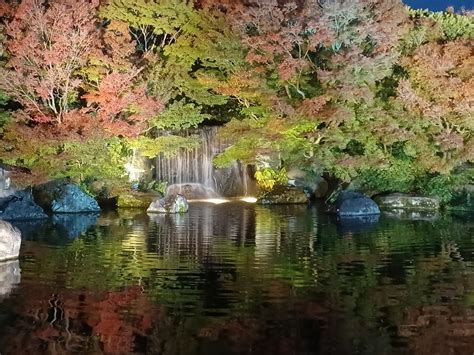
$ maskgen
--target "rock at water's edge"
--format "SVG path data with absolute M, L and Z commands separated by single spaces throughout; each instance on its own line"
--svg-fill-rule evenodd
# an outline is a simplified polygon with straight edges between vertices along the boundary
M 373 200 L 366 196 L 362 194 L 354 192 L 346 191 L 340 193 L 335 202 L 334 211 L 338 216 L 343 217 L 359 216 L 370 215 L 376 215 L 380 214 L 380 210 L 377 204 Z
M 19 254 L 21 243 L 21 232 L 10 223 L 2 220 L 0 220 L 0 262 L 3 261 L 17 258 Z
M 304 204 L 308 203 L 308 198 L 306 194 L 302 188 L 294 187 L 278 187 L 273 190 L 262 197 L 258 199 L 257 203 L 262 204 Z
M 156 197 L 156 195 L 146 194 L 141 194 L 138 193 L 134 194 L 122 194 L 118 196 L 117 205 L 120 208 L 137 208 L 146 209 L 153 201 Z
M 397 193 L 382 196 L 378 196 L 374 199 L 377 202 L 381 209 L 404 209 L 409 210 L 432 211 L 437 211 L 440 207 L 440 203 L 438 199 L 434 198 L 419 196 L 413 196 L 405 194 Z
M 49 217 L 45 213 L 42 208 L 35 203 L 30 189 L 26 189 L 24 190 L 16 191 L 15 193 L 9 196 L 0 199 L 0 219 L 9 220 L 40 219 Z
M 94 198 L 87 194 L 77 185 L 64 180 L 54 180 L 40 185 L 36 185 L 33 190 L 36 203 L 37 203 L 46 210 L 55 213 L 70 213 L 93 212 L 98 212 L 101 210 L 97 202 Z
M 157 200 L 151 203 L 147 210 L 148 213 L 186 213 L 189 209 L 189 205 L 186 199 L 183 195 L 178 194 L 174 196 L 168 196 L 165 198 Z

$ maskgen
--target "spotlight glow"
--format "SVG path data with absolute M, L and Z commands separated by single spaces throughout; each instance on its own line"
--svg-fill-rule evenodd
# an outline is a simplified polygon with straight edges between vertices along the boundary
M 257 202 L 257 198 L 253 197 L 243 197 L 245 198 L 241 198 L 240 200 L 248 203 L 255 203 Z
M 208 199 L 197 199 L 189 200 L 189 202 L 204 202 L 216 204 L 220 204 L 229 202 L 231 201 L 227 199 L 215 198 L 210 198 Z

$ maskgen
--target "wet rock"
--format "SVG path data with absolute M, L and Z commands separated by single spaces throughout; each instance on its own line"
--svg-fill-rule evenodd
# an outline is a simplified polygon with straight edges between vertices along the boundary
M 298 187 L 278 187 L 273 190 L 262 197 L 258 199 L 257 203 L 262 204 L 303 204 L 308 203 L 308 197 L 302 188 Z
M 16 285 L 20 284 L 21 278 L 21 272 L 18 259 L 9 261 L 0 262 L 0 299 L 4 297 L 8 297 L 13 289 Z
M 373 200 L 366 196 L 357 192 L 343 191 L 338 196 L 335 202 L 333 209 L 336 214 L 341 217 L 363 216 L 368 215 L 376 215 L 380 214 L 380 210 L 376 203 Z
M 217 198 L 221 196 L 213 189 L 202 184 L 198 183 L 186 183 L 184 184 L 174 184 L 169 186 L 166 191 L 166 196 L 177 196 L 178 194 L 183 196 L 187 199 L 192 200 L 200 199 Z
M 70 213 L 93 212 L 97 212 L 101 210 L 97 202 L 94 198 L 87 194 L 77 185 L 64 180 L 54 180 L 47 183 L 35 186 L 33 190 L 35 201 L 46 210 L 55 213 Z
M 0 219 L 9 220 L 36 219 L 47 218 L 47 216 L 42 208 L 35 203 L 30 189 L 26 189 L 18 191 L 6 197 L 0 198 Z
M 421 221 L 434 221 L 440 218 L 438 211 L 411 210 L 399 209 L 389 209 L 387 210 L 383 210 L 383 215 L 389 218 L 394 219 L 400 220 Z
M 311 199 L 322 198 L 326 196 L 328 191 L 328 183 L 323 177 L 317 177 L 313 179 L 305 179 L 295 178 L 290 180 L 290 183 L 294 186 L 298 187 L 302 187 L 307 194 Z
M 2 220 L 0 220 L 0 262 L 5 260 L 14 259 L 18 257 L 20 249 L 21 243 L 21 232 L 10 223 Z
M 152 194 L 136 193 L 130 193 L 126 194 L 122 194 L 118 196 L 117 203 L 118 208 L 138 208 L 145 209 L 160 195 L 157 193 Z
M 213 171 L 213 182 L 219 194 L 225 197 L 246 196 L 253 196 L 257 194 L 258 188 L 256 181 L 254 177 L 255 173 L 254 167 L 250 165 L 246 165 L 236 161 L 230 167 L 215 169 Z
M 71 184 L 67 184 L 62 186 L 56 191 L 55 198 L 52 204 L 51 208 L 53 212 L 58 213 L 68 213 L 91 212 L 97 212 L 101 210 L 96 200 L 81 190 L 78 185 Z
M 287 172 L 288 179 L 291 186 L 302 187 L 311 199 L 326 197 L 329 187 L 328 183 L 322 176 L 311 177 L 305 172 L 300 169 L 293 169 Z
M 439 210 L 440 204 L 439 200 L 435 198 L 426 197 L 420 196 L 412 196 L 407 194 L 396 193 L 382 196 L 377 196 L 375 200 L 381 209 L 399 209 L 416 210 L 435 211 Z
M 157 201 L 152 202 L 147 210 L 148 213 L 185 213 L 189 210 L 189 205 L 186 199 L 183 195 L 178 194 L 173 196 L 171 195 L 161 199 L 155 200 Z

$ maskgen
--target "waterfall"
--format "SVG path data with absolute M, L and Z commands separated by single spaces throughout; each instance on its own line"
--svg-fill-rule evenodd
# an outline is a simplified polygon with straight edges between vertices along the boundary
M 170 157 L 160 154 L 155 160 L 155 172 L 157 181 L 168 182 L 167 194 L 180 193 L 191 199 L 206 198 L 213 198 L 221 196 L 247 196 L 255 192 L 253 174 L 249 166 L 236 162 L 232 166 L 222 169 L 216 169 L 213 165 L 213 158 L 227 147 L 229 143 L 221 139 L 218 134 L 218 127 L 207 126 L 202 128 L 183 131 L 179 133 L 184 136 L 197 135 L 201 143 L 198 147 L 190 150 L 183 149 L 175 156 Z

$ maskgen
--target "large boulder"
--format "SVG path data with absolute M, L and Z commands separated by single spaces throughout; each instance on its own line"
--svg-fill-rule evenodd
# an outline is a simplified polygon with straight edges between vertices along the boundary
M 18 257 L 20 249 L 21 243 L 21 235 L 20 231 L 7 221 L 0 220 L 0 262 L 6 260 L 14 259 Z
M 51 208 L 52 212 L 57 213 L 70 213 L 97 212 L 101 210 L 96 200 L 92 197 L 81 190 L 79 186 L 69 183 L 58 188 L 55 193 L 55 198 L 52 203 Z
M 409 210 L 432 211 L 437 211 L 440 207 L 440 203 L 438 199 L 434 198 L 419 196 L 414 196 L 406 194 L 398 193 L 394 193 L 387 195 L 381 196 L 377 196 L 375 200 L 381 209 L 404 209 Z
M 0 300 L 5 297 L 9 296 L 12 290 L 16 285 L 20 284 L 21 278 L 21 272 L 18 260 L 12 260 L 10 261 L 0 262 Z
M 33 196 L 30 189 L 26 189 L 24 190 L 20 190 L 6 197 L 0 198 L 0 219 L 9 220 L 39 219 L 48 217 L 45 213 L 43 209 L 34 202 Z
M 55 213 L 73 213 L 94 212 L 98 212 L 101 210 L 96 200 L 85 192 L 77 185 L 64 180 L 55 180 L 47 183 L 35 186 L 34 191 L 35 201 L 46 210 Z
M 258 199 L 257 203 L 262 204 L 304 204 L 308 203 L 308 197 L 303 189 L 298 187 L 278 187 L 273 190 Z
M 161 199 L 157 199 L 156 201 L 152 202 L 147 210 L 148 213 L 185 213 L 189 210 L 189 205 L 186 199 L 183 195 L 178 194 L 176 195 L 170 195 L 166 197 Z
M 360 193 L 348 191 L 342 191 L 338 196 L 333 207 L 334 212 L 341 217 L 352 217 L 370 215 L 376 215 L 380 214 L 380 209 L 374 201 L 368 197 Z

